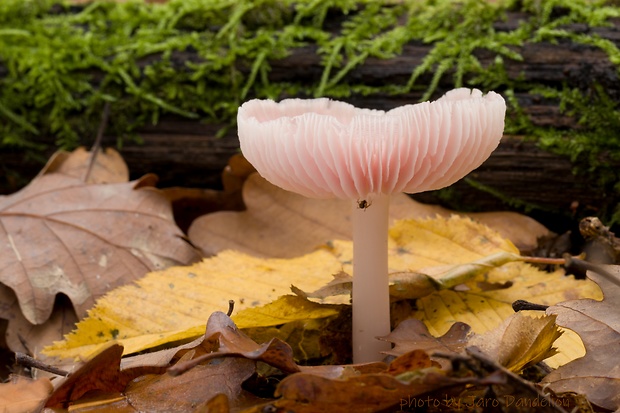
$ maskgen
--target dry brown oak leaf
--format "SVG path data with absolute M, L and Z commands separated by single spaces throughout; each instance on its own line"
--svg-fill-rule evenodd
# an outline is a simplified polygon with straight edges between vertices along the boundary
M 167 412 L 172 411 L 191 411 L 196 404 L 206 402 L 220 393 L 224 393 L 234 406 L 239 401 L 235 399 L 243 394 L 245 398 L 250 397 L 242 391 L 241 384 L 256 372 L 256 361 L 260 361 L 286 372 L 297 372 L 301 369 L 294 363 L 291 347 L 276 338 L 260 346 L 238 329 L 232 320 L 225 313 L 215 312 L 209 318 L 204 336 L 182 346 L 122 359 L 123 348 L 117 344 L 110 345 L 74 371 L 67 377 L 56 382 L 56 388 L 45 404 L 49 407 L 86 404 L 96 401 L 103 411 L 111 411 L 120 405 L 131 411 Z M 188 366 L 181 375 L 164 374 L 168 365 L 175 364 L 169 371 L 177 370 L 180 365 Z M 97 400 L 89 400 L 88 393 L 98 391 Z
M 570 300 L 547 308 L 547 314 L 557 314 L 557 324 L 575 331 L 583 340 L 587 355 L 564 365 L 551 373 L 542 380 L 556 393 L 569 392 L 585 395 L 591 403 L 612 411 L 620 410 L 620 365 L 617 361 L 620 357 L 620 286 L 604 276 L 589 270 L 587 276 L 598 284 L 604 295 L 602 302 L 590 299 Z M 609 276 L 620 279 L 620 266 L 602 266 Z
M 74 411 L 79 411 L 82 406 L 90 411 L 108 412 L 113 411 L 136 412 L 170 412 L 175 411 L 184 412 L 195 411 L 196 406 L 209 400 L 219 394 L 225 394 L 231 401 L 245 394 L 241 387 L 242 382 L 248 379 L 255 371 L 255 363 L 249 359 L 235 358 L 225 359 L 220 362 L 207 365 L 199 365 L 183 375 L 174 377 L 165 373 L 165 368 L 154 365 L 124 369 L 120 369 L 121 361 L 122 347 L 114 343 L 61 381 L 46 402 L 46 406 L 51 407 L 56 411 L 61 407 L 70 405 Z
M 78 178 L 54 173 L 39 176 L 17 193 L 0 198 L 0 282 L 12 289 L 16 295 L 25 318 L 33 324 L 43 323 L 50 316 L 56 295 L 62 293 L 69 297 L 79 317 L 84 316 L 87 309 L 93 306 L 96 299 L 111 289 L 135 280 L 149 271 L 163 268 L 172 265 L 187 264 L 198 259 L 196 251 L 184 240 L 183 235 L 174 222 L 169 202 L 157 190 L 146 183 L 154 181 L 148 176 L 138 181 L 107 184 L 85 184 Z

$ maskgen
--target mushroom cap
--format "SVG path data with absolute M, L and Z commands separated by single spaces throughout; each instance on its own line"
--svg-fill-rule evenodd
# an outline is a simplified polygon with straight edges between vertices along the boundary
M 460 88 L 449 92 L 436 101 L 407 105 L 386 111 L 357 108 L 350 104 L 325 98 L 311 99 L 287 99 L 277 103 L 271 100 L 252 100 L 243 104 L 238 110 L 238 132 L 242 153 L 264 178 L 281 188 L 314 198 L 372 199 L 372 194 L 400 192 L 415 193 L 442 188 L 452 184 L 482 164 L 497 146 L 503 134 L 506 105 L 504 100 L 498 93 L 490 92 L 483 96 L 481 90 Z

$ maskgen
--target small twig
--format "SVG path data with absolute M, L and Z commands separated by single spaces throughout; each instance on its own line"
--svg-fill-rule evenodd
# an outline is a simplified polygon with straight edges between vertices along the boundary
M 110 103 L 106 102 L 104 106 L 102 117 L 96 137 L 95 141 L 92 147 L 88 167 L 85 173 L 83 178 L 83 182 L 87 182 L 93 169 L 98 152 L 101 146 L 101 142 L 108 122 L 110 109 Z
M 565 265 L 566 262 L 564 258 L 557 258 L 539 257 L 523 256 L 522 259 L 525 262 L 534 264 L 553 265 Z
M 526 301 L 527 300 L 517 300 L 513 302 L 512 307 L 515 312 L 517 312 L 527 310 L 542 311 L 546 311 L 546 309 L 550 306 L 546 305 L 538 304 Z
M 563 265 L 568 270 L 572 268 L 583 272 L 590 271 L 594 272 L 602 276 L 620 288 L 620 278 L 606 270 L 601 266 L 566 254 L 561 258 L 528 257 L 522 257 L 522 260 L 529 263 L 545 264 L 550 265 Z
M 235 301 L 233 300 L 229 300 L 229 306 L 227 314 L 227 315 L 229 318 L 232 314 L 234 309 Z
M 36 368 L 40 370 L 46 371 L 56 375 L 65 376 L 65 377 L 69 375 L 69 372 L 63 370 L 42 362 L 30 356 L 16 351 L 15 355 L 15 359 L 17 364 L 24 367 Z

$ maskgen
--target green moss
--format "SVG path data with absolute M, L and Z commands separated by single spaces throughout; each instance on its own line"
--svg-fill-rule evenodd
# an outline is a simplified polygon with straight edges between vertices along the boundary
M 577 23 L 593 27 L 609 25 L 610 19 L 620 16 L 620 9 L 608 2 L 587 0 L 510 0 L 494 3 L 483 0 L 406 0 L 401 2 L 366 0 L 173 0 L 163 4 L 146 4 L 137 0 L 120 3 L 97 1 L 84 7 L 69 6 L 60 0 L 1 0 L 0 5 L 0 148 L 15 148 L 35 155 L 41 152 L 41 137 L 53 136 L 57 146 L 70 148 L 94 135 L 104 102 L 111 101 L 113 122 L 108 131 L 122 138 L 130 137 L 136 128 L 158 121 L 163 114 L 173 114 L 199 121 L 234 126 L 237 107 L 251 97 L 272 98 L 294 95 L 346 98 L 354 94 L 402 94 L 420 90 L 425 100 L 433 95 L 440 83 L 500 90 L 510 103 L 506 131 L 537 137 L 543 148 L 571 157 L 578 171 L 594 174 L 603 188 L 618 195 L 620 178 L 608 161 L 617 161 L 620 153 L 620 124 L 617 105 L 600 86 L 581 91 L 571 84 L 557 87 L 527 83 L 522 77 L 512 78 L 506 74 L 505 62 L 523 60 L 517 51 L 524 43 L 570 41 L 600 48 L 614 65 L 620 65 L 620 52 L 614 43 L 597 36 L 571 32 L 566 26 Z M 354 81 L 347 75 L 370 59 L 390 59 L 399 55 L 406 44 L 413 42 L 433 45 L 429 53 L 407 78 L 398 83 L 377 85 Z M 534 127 L 514 96 L 518 90 L 556 100 L 564 112 L 580 121 L 579 131 L 563 131 Z M 270 63 L 308 45 L 316 45 L 322 72 L 315 80 L 273 82 Z M 497 31 L 494 27 L 513 11 L 523 12 L 523 21 L 514 29 Z M 494 57 L 492 64 L 484 67 L 475 55 L 482 51 Z

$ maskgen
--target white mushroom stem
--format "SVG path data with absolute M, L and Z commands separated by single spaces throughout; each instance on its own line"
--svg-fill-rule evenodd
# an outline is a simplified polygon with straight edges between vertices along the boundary
M 353 285 L 352 289 L 353 357 L 353 363 L 361 363 L 381 360 L 385 356 L 379 353 L 390 349 L 390 344 L 376 339 L 380 336 L 387 336 L 390 332 L 390 313 L 388 267 L 388 234 L 389 196 L 380 194 L 368 200 L 369 204 L 365 209 L 360 207 L 358 201 L 354 201 L 352 215 L 353 237 Z

